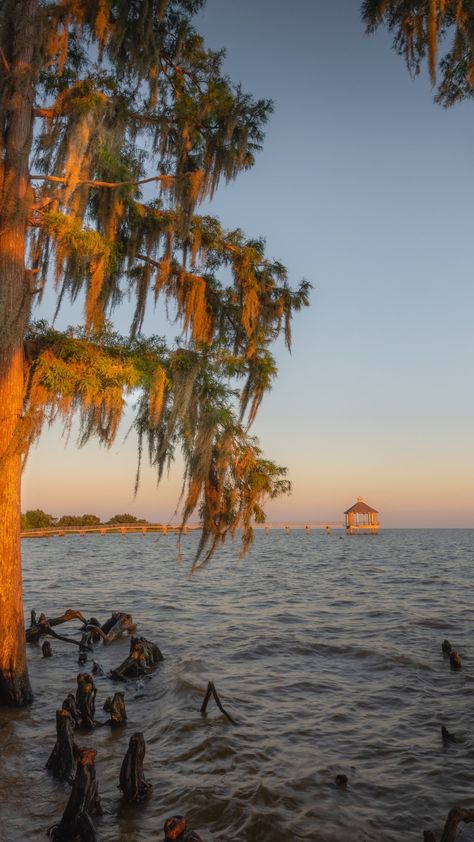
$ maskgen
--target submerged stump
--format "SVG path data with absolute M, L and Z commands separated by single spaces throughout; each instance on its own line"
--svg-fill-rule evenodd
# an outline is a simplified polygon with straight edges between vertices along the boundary
M 60 823 L 49 829 L 48 834 L 54 842 L 68 842 L 78 839 L 82 842 L 95 842 L 96 836 L 92 821 L 92 817 L 102 813 L 98 790 L 94 761 L 97 752 L 92 749 L 82 749 L 79 753 L 77 764 L 77 769 L 73 784 L 71 793 Z
M 202 838 L 195 832 L 188 828 L 186 817 L 180 816 L 174 816 L 167 819 L 164 825 L 164 838 L 165 842 L 171 842 L 171 840 L 178 840 L 178 842 L 203 842 Z
M 78 673 L 77 680 L 76 704 L 81 716 L 81 725 L 88 728 L 93 728 L 95 724 L 95 699 L 97 691 L 92 678 L 88 673 Z
M 79 709 L 77 706 L 75 696 L 71 693 L 63 700 L 62 708 L 70 713 L 75 725 L 79 724 L 81 720 L 81 714 Z
M 450 654 L 450 663 L 451 669 L 456 670 L 460 670 L 462 666 L 461 656 L 456 650 L 452 650 Z
M 56 727 L 57 737 L 55 745 L 50 755 L 46 764 L 46 768 L 59 780 L 71 782 L 73 780 L 76 766 L 76 762 L 79 755 L 79 749 L 74 741 L 75 722 L 68 710 L 63 708 L 56 711 Z
M 448 658 L 452 650 L 452 645 L 448 639 L 444 639 L 441 645 L 443 655 Z
M 86 663 L 88 655 L 88 653 L 93 651 L 92 638 L 92 631 L 83 631 L 82 633 L 81 640 L 79 645 L 79 649 L 78 662 L 82 665 Z
M 456 736 L 450 732 L 449 732 L 447 728 L 443 725 L 442 727 L 441 725 L 441 733 L 442 739 L 445 744 L 447 743 L 456 742 Z
M 103 711 L 110 713 L 110 719 L 105 723 L 115 727 L 126 724 L 127 717 L 124 699 L 124 692 L 116 692 L 113 697 L 108 697 L 103 706 Z
M 128 748 L 121 767 L 119 783 L 119 787 L 122 791 L 124 800 L 130 803 L 138 803 L 149 797 L 152 788 L 151 784 L 147 783 L 144 777 L 143 768 L 143 763 L 146 749 L 143 734 L 140 732 L 136 732 L 131 736 Z
M 92 665 L 92 669 L 91 671 L 93 675 L 98 676 L 102 676 L 104 675 L 104 671 L 100 665 L 96 660 L 93 660 Z
M 98 642 L 101 638 L 101 625 L 99 621 L 95 617 L 91 617 L 82 628 L 81 631 L 88 631 L 92 638 L 93 642 Z
M 142 637 L 132 637 L 130 643 L 130 653 L 120 666 L 110 672 L 110 678 L 117 680 L 125 680 L 128 678 L 136 678 L 149 673 L 159 662 L 163 660 L 163 656 L 158 646 Z

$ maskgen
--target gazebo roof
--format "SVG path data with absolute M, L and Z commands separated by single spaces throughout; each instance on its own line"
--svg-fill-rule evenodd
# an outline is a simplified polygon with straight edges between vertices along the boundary
M 378 513 L 378 511 L 367 504 L 359 497 L 357 502 L 347 510 L 346 510 L 344 514 L 355 513 L 359 514 Z

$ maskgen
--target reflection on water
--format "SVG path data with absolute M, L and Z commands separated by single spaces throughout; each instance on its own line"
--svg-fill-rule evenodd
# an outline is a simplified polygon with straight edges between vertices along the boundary
M 182 812 L 207 841 L 282 842 L 289 839 L 316 842 L 416 842 L 429 826 L 439 833 L 449 808 L 456 803 L 474 806 L 473 719 L 474 671 L 473 530 L 384 531 L 378 537 L 299 532 L 258 534 L 250 556 L 236 564 L 237 547 L 223 548 L 207 570 L 189 580 L 176 560 L 173 535 L 86 536 L 24 541 L 25 606 L 54 616 L 69 606 L 104 621 L 113 609 L 131 612 L 138 623 L 138 631 L 158 643 L 166 658 L 151 680 L 125 686 L 129 722 L 124 730 L 99 729 L 76 737 L 79 746 L 97 748 L 97 771 L 105 814 L 97 823 L 99 842 L 161 840 L 165 817 Z M 5 842 L 45 839 L 45 830 L 62 816 L 69 786 L 55 782 L 43 768 L 55 740 L 55 710 L 76 684 L 77 648 L 52 640 L 54 658 L 43 660 L 40 647 L 29 646 L 31 680 L 36 691 L 34 707 L 26 711 L 0 714 L 0 839 Z M 145 774 L 153 784 L 152 800 L 139 808 L 123 807 L 117 787 L 121 762 L 133 731 L 143 730 L 146 742 Z M 205 720 L 198 714 L 207 683 L 211 678 L 236 725 L 231 725 L 212 704 Z M 127 639 L 107 647 L 99 645 L 94 656 L 106 670 L 119 664 L 129 650 Z M 441 653 L 442 638 L 448 637 L 463 655 L 463 670 L 453 673 Z M 105 677 L 97 679 L 97 716 L 106 720 L 101 704 L 116 686 Z M 441 723 L 457 735 L 458 743 L 442 746 Z M 348 788 L 340 790 L 333 781 L 339 772 L 348 775 Z M 198 535 L 185 537 L 185 553 L 190 559 Z M 461 839 L 474 840 L 474 833 L 467 825 Z M 77 623 L 63 627 L 70 634 Z

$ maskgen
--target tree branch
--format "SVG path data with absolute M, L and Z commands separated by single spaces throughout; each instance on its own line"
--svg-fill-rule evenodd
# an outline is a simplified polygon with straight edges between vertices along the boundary
M 240 332 L 240 330 L 231 315 L 229 314 L 228 309 L 222 302 L 217 293 L 208 287 L 209 294 L 216 300 L 218 300 L 224 314 L 230 323 L 236 334 Z M 155 268 L 160 269 L 161 263 L 152 259 L 146 255 L 140 253 L 136 255 L 136 258 L 142 260 Z M 224 245 L 224 249 L 237 250 L 236 247 Z
M 102 187 L 112 189 L 127 186 L 137 186 L 143 184 L 159 181 L 166 181 L 170 179 L 176 180 L 187 177 L 184 175 L 179 177 L 167 175 L 158 175 L 147 178 L 136 180 L 117 182 L 111 182 L 91 180 L 79 180 L 76 185 L 85 185 L 93 187 Z M 55 183 L 67 184 L 67 179 L 63 177 L 59 176 L 43 175 L 35 174 L 30 176 L 30 180 L 42 180 Z

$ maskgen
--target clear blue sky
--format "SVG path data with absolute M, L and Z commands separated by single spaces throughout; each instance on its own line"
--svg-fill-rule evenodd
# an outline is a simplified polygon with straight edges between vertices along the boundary
M 472 189 L 473 176 L 474 104 L 467 102 L 447 112 L 435 104 L 425 75 L 413 82 L 385 33 L 365 37 L 357 2 L 210 0 L 196 22 L 212 48 L 227 47 L 227 73 L 255 95 L 273 98 L 275 105 L 264 148 L 252 170 L 218 192 L 212 210 L 227 227 L 241 226 L 249 235 L 265 235 L 269 255 L 284 261 L 294 282 L 305 276 L 315 284 L 311 309 L 295 318 L 293 355 L 278 349 L 280 377 L 263 406 L 255 428 L 267 454 L 289 468 L 294 494 L 269 506 L 269 520 L 337 520 L 359 494 L 381 511 L 383 526 L 474 526 L 473 365 L 474 263 Z M 106 515 L 123 509 L 157 520 L 172 514 L 180 481 L 177 471 L 157 491 L 152 473 L 146 473 L 137 501 L 133 501 L 134 440 L 120 438 L 108 454 L 92 443 L 78 453 L 71 444 L 66 448 L 53 428 L 31 454 L 24 479 L 23 508 L 40 507 L 55 513 L 93 511 Z M 153 332 L 154 318 L 148 318 L 145 327 Z M 75 321 L 66 311 L 61 323 Z

